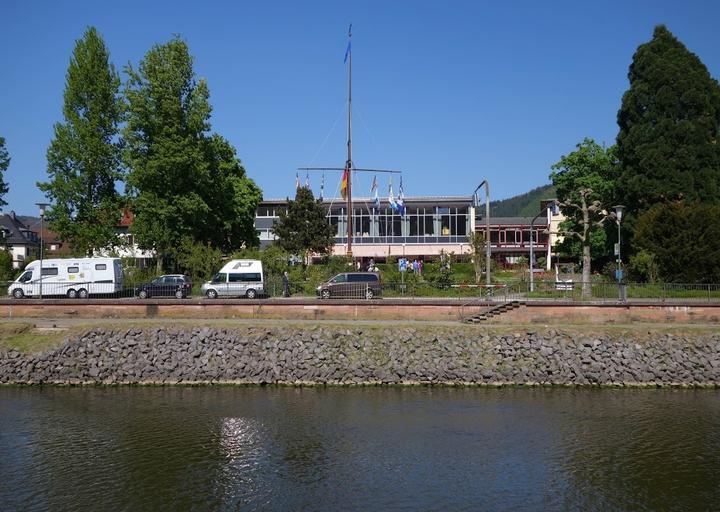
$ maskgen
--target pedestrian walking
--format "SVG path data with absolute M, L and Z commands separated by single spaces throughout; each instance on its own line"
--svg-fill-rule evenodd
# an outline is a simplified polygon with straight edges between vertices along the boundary
M 283 296 L 286 297 L 290 297 L 290 286 L 288 273 L 289 272 L 285 271 L 282 278 L 283 292 Z

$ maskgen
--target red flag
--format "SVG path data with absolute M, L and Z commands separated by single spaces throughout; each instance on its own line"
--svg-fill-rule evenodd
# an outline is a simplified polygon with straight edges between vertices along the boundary
M 343 173 L 340 190 L 341 191 L 341 195 L 343 199 L 347 199 L 347 194 L 349 175 L 349 169 L 346 167 Z

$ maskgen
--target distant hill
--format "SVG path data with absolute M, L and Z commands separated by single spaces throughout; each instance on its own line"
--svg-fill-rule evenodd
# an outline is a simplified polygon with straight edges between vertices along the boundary
M 555 187 L 552 185 L 545 185 L 516 196 L 502 200 L 490 202 L 491 217 L 533 217 L 540 211 L 540 201 L 543 199 L 550 199 L 555 198 Z

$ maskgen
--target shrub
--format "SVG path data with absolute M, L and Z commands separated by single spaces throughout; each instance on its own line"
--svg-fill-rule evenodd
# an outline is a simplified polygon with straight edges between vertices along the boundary
M 658 278 L 658 266 L 655 260 L 655 256 L 647 251 L 639 251 L 638 253 L 630 257 L 628 272 L 630 278 L 635 281 L 653 283 L 657 282 Z
M 14 279 L 15 270 L 13 268 L 12 255 L 6 250 L 0 250 L 0 281 L 10 281 Z

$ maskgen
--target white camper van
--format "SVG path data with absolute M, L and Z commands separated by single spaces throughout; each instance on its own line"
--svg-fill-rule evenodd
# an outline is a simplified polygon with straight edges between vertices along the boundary
M 18 299 L 25 297 L 39 297 L 42 285 L 42 296 L 65 296 L 69 298 L 86 298 L 92 295 L 107 295 L 116 293 L 122 290 L 123 284 L 123 272 L 120 258 L 68 258 L 66 259 L 44 259 L 40 271 L 40 261 L 36 260 L 27 265 L 25 271 L 8 287 L 8 294 Z
M 231 260 L 214 276 L 212 280 L 202 285 L 202 293 L 209 298 L 217 298 L 218 296 L 235 297 L 239 297 L 243 296 L 252 299 L 264 294 L 264 275 L 261 260 Z

